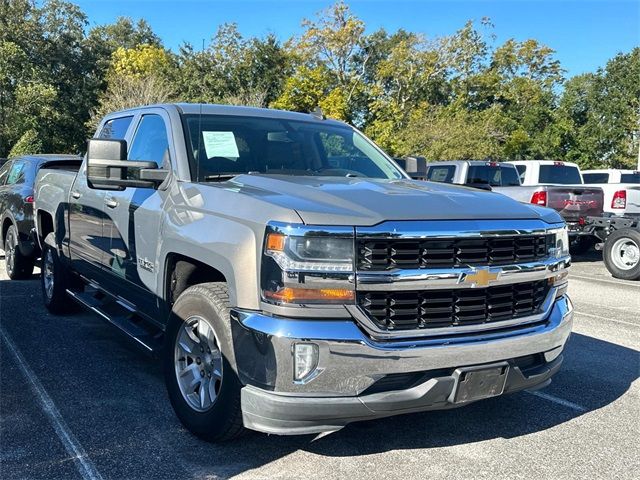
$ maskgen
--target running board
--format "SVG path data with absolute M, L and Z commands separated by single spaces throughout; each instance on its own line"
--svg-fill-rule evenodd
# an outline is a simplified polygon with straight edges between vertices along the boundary
M 115 327 L 145 352 L 151 355 L 155 355 L 162 347 L 161 339 L 159 334 L 153 335 L 151 331 L 144 326 L 141 321 L 135 322 L 140 319 L 129 306 L 125 305 L 100 291 L 96 289 L 93 293 L 85 292 L 77 292 L 67 289 L 66 293 L 79 304 L 95 313 L 100 317 Z M 122 311 L 117 314 L 108 312 L 113 309 Z M 102 295 L 103 298 L 97 298 L 97 295 Z

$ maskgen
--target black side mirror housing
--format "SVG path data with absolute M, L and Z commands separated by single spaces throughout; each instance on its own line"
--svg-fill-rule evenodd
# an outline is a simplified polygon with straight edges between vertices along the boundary
M 127 161 L 127 142 L 123 140 L 101 139 L 89 139 L 87 145 L 87 183 L 90 188 L 104 190 L 123 190 L 128 187 L 147 188 L 157 188 L 168 176 L 168 170 L 159 169 L 155 161 Z
M 420 156 L 409 156 L 404 158 L 395 158 L 396 162 L 407 172 L 412 179 L 422 180 L 426 180 L 427 170 L 427 163 L 425 158 Z

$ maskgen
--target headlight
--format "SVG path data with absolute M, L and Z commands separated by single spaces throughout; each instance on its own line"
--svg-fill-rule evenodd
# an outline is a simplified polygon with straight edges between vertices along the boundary
M 281 233 L 267 233 L 265 254 L 272 257 L 283 270 L 318 271 L 341 271 L 345 272 L 353 270 L 353 239 L 345 238 L 317 237 L 304 237 L 288 236 Z
M 292 226 L 270 224 L 267 228 L 264 245 L 261 279 L 263 298 L 269 303 L 302 305 L 313 304 L 338 304 L 353 303 L 355 298 L 354 287 L 352 280 L 354 264 L 354 241 L 352 229 L 329 227 L 324 228 L 320 227 Z
M 569 243 L 568 230 L 566 226 L 559 229 L 551 230 L 550 233 L 554 234 L 554 243 L 552 247 L 551 254 L 557 258 L 569 256 Z

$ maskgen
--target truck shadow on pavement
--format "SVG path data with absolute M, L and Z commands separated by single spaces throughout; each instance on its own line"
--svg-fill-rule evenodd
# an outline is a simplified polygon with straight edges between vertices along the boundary
M 546 430 L 608 405 L 623 396 L 639 373 L 640 356 L 637 350 L 579 334 L 573 334 L 566 348 L 564 365 L 542 397 L 524 392 L 480 402 L 458 409 L 406 415 L 351 425 L 338 432 L 317 436 L 279 437 L 253 433 L 231 443 L 212 445 L 199 440 L 184 429 L 173 413 L 166 394 L 159 362 L 145 356 L 96 316 L 84 313 L 62 317 L 47 314 L 41 304 L 39 283 L 32 281 L 0 281 L 0 316 L 2 329 L 12 338 L 58 407 L 66 422 L 105 478 L 191 478 L 202 477 L 228 478 L 263 466 L 297 452 L 334 457 L 360 456 L 396 450 L 432 448 L 465 444 L 499 438 L 513 438 Z M 3 434 L 27 452 L 34 435 L 23 428 L 19 414 L 27 409 L 26 402 L 35 402 L 34 396 L 16 386 L 25 379 L 3 375 L 2 408 L 8 419 L 2 426 Z M 14 460 L 2 462 L 10 478 L 21 478 L 26 460 L 17 454 Z M 61 460 L 42 452 L 41 465 L 57 465 Z

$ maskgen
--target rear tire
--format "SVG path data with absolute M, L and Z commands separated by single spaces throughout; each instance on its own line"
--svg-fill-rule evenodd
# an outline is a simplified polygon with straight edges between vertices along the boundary
M 61 261 L 58 254 L 57 249 L 51 246 L 54 241 L 54 234 L 50 233 L 43 243 L 41 273 L 40 277 L 44 303 L 48 311 L 54 314 L 61 314 L 68 313 L 74 310 L 75 305 L 72 299 L 66 294 L 66 290 L 71 287 L 70 275 L 69 271 Z
M 29 278 L 33 274 L 34 264 L 33 259 L 22 254 L 19 247 L 19 235 L 15 226 L 11 225 L 8 230 L 4 241 L 5 251 L 5 259 L 7 275 L 12 280 L 20 280 Z
M 640 231 L 632 228 L 626 228 L 615 231 L 609 235 L 604 245 L 603 254 L 603 260 L 608 271 L 616 278 L 628 280 L 640 280 Z
M 181 294 L 173 306 L 171 316 L 166 334 L 166 343 L 163 358 L 165 381 L 170 401 L 177 416 L 186 428 L 200 438 L 212 442 L 228 441 L 241 435 L 244 431 L 240 399 L 241 384 L 233 367 L 233 352 L 227 288 L 224 283 L 206 283 L 190 287 Z

